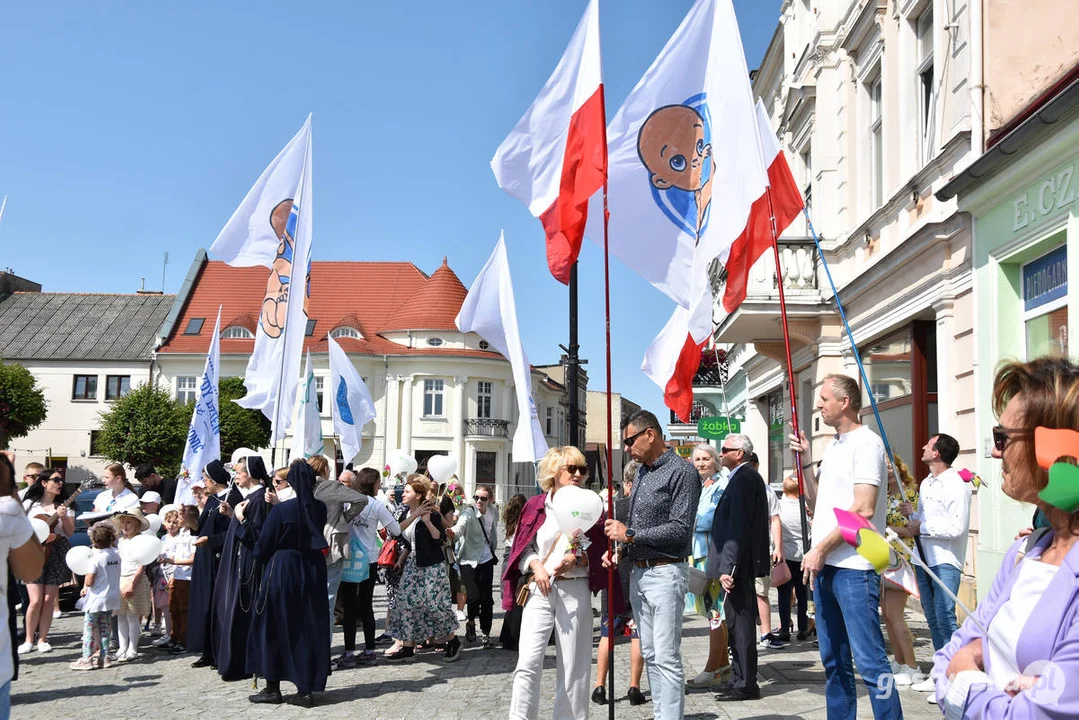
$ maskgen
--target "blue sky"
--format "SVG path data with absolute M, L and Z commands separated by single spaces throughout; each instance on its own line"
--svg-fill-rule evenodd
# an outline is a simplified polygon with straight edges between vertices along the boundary
M 505 230 L 526 352 L 534 363 L 556 362 L 567 333 L 567 292 L 546 270 L 542 228 L 526 208 L 497 188 L 488 161 L 551 73 L 585 7 L 585 0 L 432 2 L 312 2 L 149 3 L 64 1 L 8 4 L 0 43 L 0 195 L 10 196 L 0 227 L 0 264 L 43 284 L 45 291 L 134 292 L 144 276 L 148 288 L 161 288 L 163 255 L 170 255 L 163 289 L 176 293 L 198 247 L 208 247 L 259 174 L 301 125 L 308 112 L 314 112 L 315 260 L 409 260 L 430 274 L 445 257 L 467 287 Z M 614 113 L 693 3 L 689 0 L 604 0 L 600 8 L 608 118 Z M 644 350 L 674 308 L 670 300 L 611 258 L 613 389 L 666 417 L 661 392 L 638 370 Z M 580 334 L 592 389 L 605 389 L 602 253 L 587 240 L 581 257 Z M 757 66 L 777 25 L 780 0 L 734 0 L 749 66 Z

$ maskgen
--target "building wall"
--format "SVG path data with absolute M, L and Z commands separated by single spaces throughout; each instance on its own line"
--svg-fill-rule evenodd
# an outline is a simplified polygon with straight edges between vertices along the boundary
M 100 428 L 98 414 L 109 409 L 112 402 L 105 400 L 107 375 L 130 376 L 130 388 L 146 382 L 150 375 L 150 360 L 137 362 L 115 361 L 83 361 L 19 360 L 19 364 L 24 366 L 34 375 L 43 391 L 48 404 L 47 419 L 37 428 L 26 436 L 12 441 L 19 466 L 29 462 L 39 462 L 46 465 L 67 463 L 67 479 L 71 482 L 79 482 L 92 477 L 99 477 L 109 461 L 91 453 L 91 431 Z M 75 375 L 89 375 L 98 377 L 96 400 L 73 399 L 73 383 Z
M 997 131 L 1014 119 L 1038 96 L 1076 67 L 1079 62 L 1079 16 L 1069 4 L 1060 0 L 984 0 L 984 23 L 985 127 L 987 136 Z
M 472 492 L 477 481 L 478 453 L 495 453 L 496 496 L 500 501 L 520 488 L 532 489 L 535 477 L 531 464 L 512 462 L 512 440 L 518 413 L 510 363 L 500 359 L 440 357 L 436 356 L 392 357 L 349 355 L 371 393 L 378 415 L 363 428 L 364 439 L 359 456 L 343 459 L 360 467 L 384 468 L 389 452 L 400 449 L 413 455 L 427 453 L 449 454 L 458 461 L 458 476 L 464 480 L 466 494 Z M 178 376 L 197 377 L 203 372 L 204 356 L 171 353 L 159 355 L 159 372 L 154 381 L 176 392 Z M 465 420 L 477 418 L 478 389 L 480 381 L 492 383 L 491 419 L 507 421 L 505 437 L 467 433 Z M 542 422 L 547 407 L 558 407 L 562 396 L 545 388 L 541 374 L 533 373 L 533 394 Z M 425 380 L 442 380 L 442 415 L 424 416 Z M 329 403 L 324 401 L 321 415 L 325 454 L 333 458 L 336 448 Z M 221 376 L 242 376 L 247 364 L 246 355 L 222 355 Z M 311 356 L 316 382 L 329 383 L 328 355 L 314 352 Z M 275 452 L 268 448 L 260 450 L 267 460 L 281 466 L 288 454 L 292 438 L 287 436 Z M 557 430 L 546 439 L 551 446 L 563 441 Z

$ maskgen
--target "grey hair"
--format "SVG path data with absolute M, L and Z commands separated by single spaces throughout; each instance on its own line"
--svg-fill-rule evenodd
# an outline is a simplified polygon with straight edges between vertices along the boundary
M 638 461 L 632 460 L 624 466 L 623 475 L 623 483 L 631 483 L 635 481 L 638 472 L 641 465 Z
M 694 446 L 694 453 L 699 450 L 706 452 L 711 458 L 717 470 L 721 468 L 720 455 L 717 449 L 709 443 L 705 442 L 701 442 Z
M 747 460 L 753 452 L 753 445 L 748 436 L 740 434 L 732 434 L 725 437 L 724 444 L 737 449 L 741 449 L 744 453 Z

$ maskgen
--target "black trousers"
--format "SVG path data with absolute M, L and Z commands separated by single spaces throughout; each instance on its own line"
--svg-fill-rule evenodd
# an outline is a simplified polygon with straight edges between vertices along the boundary
M 373 595 L 377 574 L 377 564 L 370 564 L 368 579 L 358 583 L 342 582 L 338 594 L 342 605 L 343 617 L 342 621 L 344 640 L 344 648 L 346 652 L 354 652 L 356 647 L 357 619 L 363 627 L 365 650 L 375 650 L 375 619 L 373 605 Z
M 776 588 L 778 593 L 778 609 L 780 620 L 780 632 L 789 632 L 791 628 L 791 590 L 793 586 L 797 603 L 798 631 L 805 632 L 808 628 L 808 604 L 807 589 L 803 579 L 803 573 L 800 561 L 785 560 L 791 572 L 791 581 Z
M 467 593 L 467 616 L 468 622 L 475 622 L 478 616 L 481 633 L 489 636 L 492 627 L 493 607 L 493 574 L 496 561 L 493 557 L 490 561 L 473 566 L 461 564 L 461 572 Z
M 758 654 L 757 650 L 758 636 L 757 631 L 758 613 L 754 578 L 747 573 L 741 573 L 734 578 L 734 586 L 731 592 L 727 594 L 724 607 L 726 619 L 729 628 L 733 679 L 733 687 L 751 692 L 759 692 L 757 678 Z

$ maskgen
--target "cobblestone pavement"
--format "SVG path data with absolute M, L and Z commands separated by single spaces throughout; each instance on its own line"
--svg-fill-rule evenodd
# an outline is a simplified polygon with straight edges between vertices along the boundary
M 224 683 L 212 669 L 191 669 L 192 655 L 170 656 L 148 647 L 150 638 L 143 635 L 140 661 L 91 672 L 69 671 L 68 664 L 80 655 L 82 614 L 68 613 L 54 623 L 50 638 L 54 652 L 24 656 L 19 680 L 12 684 L 12 718 L 162 718 L 244 717 L 249 718 L 407 718 L 411 720 L 453 718 L 504 718 L 507 714 L 515 653 L 465 646 L 457 663 L 445 664 L 439 652 L 421 653 L 417 659 L 334 673 L 313 711 L 293 706 L 253 706 L 246 701 L 253 688 L 250 681 Z M 795 718 L 824 719 L 824 674 L 813 644 L 793 642 L 787 649 L 763 652 L 759 663 L 763 698 L 757 702 L 717 703 L 712 692 L 694 691 L 687 695 L 686 718 L 725 720 L 729 718 Z M 707 627 L 701 618 L 686 616 L 682 650 L 688 678 L 702 669 L 707 653 Z M 628 669 L 628 645 L 616 646 L 616 718 L 651 718 L 651 703 L 633 708 L 625 698 Z M 926 703 L 925 695 L 906 690 L 900 691 L 905 718 L 940 718 L 938 707 Z M 932 649 L 923 617 L 908 611 L 908 619 L 916 638 L 916 653 L 926 670 Z M 550 717 L 554 691 L 555 666 L 553 648 L 548 650 L 543 679 L 541 718 Z M 859 682 L 859 717 L 871 717 L 866 689 Z M 386 611 L 380 586 L 376 596 L 380 633 Z M 607 718 L 608 708 L 591 705 L 591 718 Z M 340 626 L 334 636 L 334 655 L 341 651 Z M 494 637 L 499 633 L 501 614 L 494 621 Z M 287 694 L 295 690 L 286 682 L 281 689 Z M 648 694 L 646 674 L 642 688 Z

